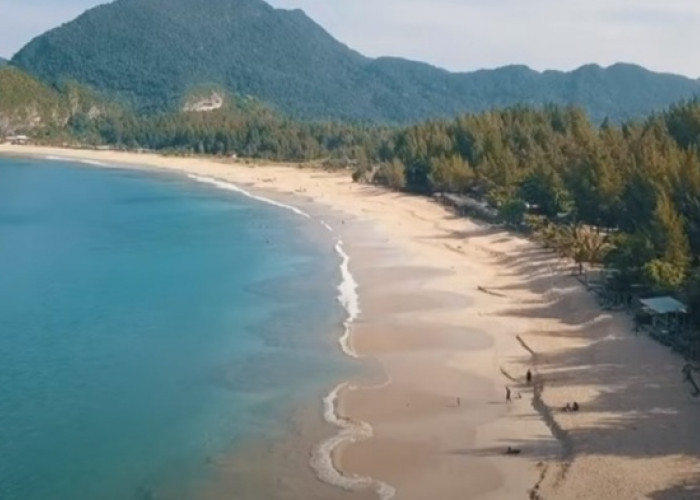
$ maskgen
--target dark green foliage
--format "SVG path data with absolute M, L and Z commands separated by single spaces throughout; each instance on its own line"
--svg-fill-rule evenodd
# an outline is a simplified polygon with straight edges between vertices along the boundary
M 650 291 L 660 294 L 667 293 L 672 293 L 680 288 L 687 278 L 685 268 L 678 266 L 672 262 L 661 259 L 653 259 L 645 264 L 643 268 L 643 283 L 647 286 Z
M 520 199 L 513 199 L 505 202 L 499 208 L 499 216 L 508 227 L 515 229 L 519 229 L 523 224 L 528 211 L 527 207 L 527 203 Z
M 465 192 L 470 186 L 474 175 L 473 171 L 466 160 L 456 153 L 449 156 L 434 156 L 429 159 L 429 170 L 428 181 L 430 185 L 430 190 L 438 192 L 443 191 L 455 193 Z
M 338 42 L 302 12 L 275 9 L 260 0 L 120 0 L 91 9 L 74 21 L 35 38 L 13 58 L 13 63 L 50 82 L 73 80 L 147 111 L 171 111 L 181 106 L 183 98 L 190 90 L 203 85 L 226 89 L 233 94 L 254 96 L 290 116 L 319 119 L 349 119 L 355 121 L 404 122 L 512 106 L 521 103 L 540 106 L 550 103 L 582 106 L 596 123 L 608 116 L 617 121 L 641 116 L 700 93 L 700 82 L 678 76 L 653 73 L 636 66 L 619 64 L 605 69 L 591 64 L 569 73 L 553 71 L 539 73 L 520 65 L 456 75 L 425 64 L 394 58 L 368 59 Z
M 391 189 L 398 190 L 406 189 L 405 166 L 397 159 L 393 159 L 392 161 L 381 165 L 374 177 L 374 181 Z
M 74 135 L 84 143 L 113 145 L 133 149 L 141 148 L 190 154 L 230 155 L 235 154 L 242 157 L 294 161 L 335 158 L 338 165 L 368 166 L 370 160 L 375 160 L 377 151 L 390 134 L 390 128 L 352 126 L 330 122 L 316 123 L 298 122 L 285 118 L 254 101 L 245 100 L 212 112 L 184 112 L 139 116 L 126 112 L 109 113 L 88 122 L 73 120 L 69 123 Z M 372 156 L 368 158 L 368 151 L 372 152 Z
M 665 113 L 649 117 L 644 123 L 631 122 L 618 127 L 606 122 L 600 127 L 593 125 L 580 111 L 552 107 L 542 110 L 518 108 L 460 117 L 449 121 L 435 121 L 399 130 L 392 140 L 393 156 L 400 158 L 405 166 L 407 189 L 427 193 L 438 191 L 469 192 L 488 200 L 498 208 L 501 219 L 512 227 L 518 227 L 526 220 L 543 244 L 580 263 L 603 261 L 613 270 L 613 286 L 620 291 L 644 290 L 648 293 L 674 293 L 685 297 L 696 311 L 700 310 L 698 299 L 700 253 L 700 101 L 690 101 L 675 106 Z M 463 179 L 465 183 L 450 183 L 445 180 L 454 178 Z M 385 145 L 383 155 L 392 156 Z

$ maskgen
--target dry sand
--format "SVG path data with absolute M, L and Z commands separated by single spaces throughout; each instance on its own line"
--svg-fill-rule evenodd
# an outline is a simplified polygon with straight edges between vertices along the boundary
M 627 316 L 603 311 L 569 273 L 569 266 L 531 243 L 499 229 L 458 218 L 428 199 L 392 193 L 351 182 L 348 175 L 282 166 L 255 167 L 202 159 L 160 157 L 155 155 L 0 145 L 0 154 L 72 157 L 125 165 L 142 165 L 213 177 L 270 191 L 300 195 L 343 214 L 333 221 L 345 241 L 359 289 L 363 313 L 353 328 L 352 344 L 360 355 L 376 359 L 382 371 L 375 381 L 342 391 L 337 410 L 347 418 L 371 423 L 375 437 L 336 449 L 335 462 L 346 474 L 369 475 L 397 487 L 396 499 L 506 499 L 529 498 L 566 499 L 700 499 L 700 400 L 692 399 L 680 373 L 684 361 L 647 338 L 633 336 Z M 568 414 L 557 410 L 571 400 L 581 403 L 581 412 Z M 504 456 L 507 445 L 522 449 L 520 456 Z M 533 388 L 524 383 L 527 368 L 535 372 Z M 505 404 L 505 385 L 512 387 L 513 402 Z M 327 489 L 307 498 L 329 498 Z M 368 492 L 338 498 L 369 498 Z

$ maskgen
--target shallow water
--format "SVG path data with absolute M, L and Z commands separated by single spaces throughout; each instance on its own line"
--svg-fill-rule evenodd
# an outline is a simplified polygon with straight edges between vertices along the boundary
M 335 298 L 341 277 L 333 239 L 319 245 L 320 238 L 307 238 L 311 221 L 294 212 L 180 177 L 35 160 L 0 159 L 0 496 L 3 500 L 171 498 L 176 491 L 184 498 L 211 473 L 212 458 L 234 452 L 239 444 L 257 439 L 267 440 L 293 431 L 284 415 L 301 404 L 316 404 L 350 369 L 336 343 L 346 314 Z

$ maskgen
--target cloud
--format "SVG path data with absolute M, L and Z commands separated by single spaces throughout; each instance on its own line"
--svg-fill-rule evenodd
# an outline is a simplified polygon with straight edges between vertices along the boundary
M 513 64 L 526 64 L 536 69 L 570 69 L 592 62 L 607 65 L 620 61 L 637 63 L 656 70 L 700 76 L 700 59 L 691 55 L 694 48 L 700 46 L 700 2 L 695 0 L 551 0 L 268 0 L 274 6 L 284 8 L 302 8 L 336 38 L 370 57 L 389 55 L 425 61 L 452 70 L 463 71 Z M 96 0 L 0 0 L 0 55 L 10 56 L 34 36 L 74 17 L 87 8 L 104 2 Z
M 620 61 L 639 63 L 656 70 L 700 76 L 700 59 L 690 57 L 691 49 L 700 45 L 700 3 L 695 0 L 605 0 L 350 0 L 331 2 L 327 0 L 271 0 L 272 5 L 285 8 L 300 7 L 342 41 L 368 56 L 393 55 L 422 60 L 453 70 L 469 70 L 513 64 L 526 64 L 537 69 L 570 69 L 592 62 L 607 65 Z

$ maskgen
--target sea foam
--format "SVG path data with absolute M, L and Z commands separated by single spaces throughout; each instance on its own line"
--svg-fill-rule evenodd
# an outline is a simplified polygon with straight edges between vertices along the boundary
M 396 494 L 395 488 L 388 484 L 370 477 L 344 474 L 336 468 L 333 462 L 333 451 L 342 444 L 361 441 L 373 437 L 373 429 L 368 423 L 361 421 L 353 421 L 340 416 L 337 411 L 337 401 L 341 390 L 354 390 L 353 386 L 345 382 L 335 387 L 323 400 L 323 410 L 325 420 L 340 429 L 337 434 L 323 441 L 314 449 L 310 464 L 321 480 L 327 483 L 350 491 L 373 488 L 381 500 L 391 500 Z M 352 324 L 361 314 L 358 285 L 350 270 L 350 256 L 345 252 L 342 239 L 338 239 L 334 249 L 340 257 L 341 282 L 338 286 L 338 301 L 348 314 L 343 324 L 343 333 L 339 340 L 340 347 L 345 354 L 353 358 L 359 357 L 351 344 L 351 332 Z M 291 211 L 307 219 L 312 218 L 309 214 L 296 207 L 248 192 L 235 184 L 204 176 L 189 174 L 190 179 L 239 193 L 249 198 Z M 319 223 L 330 232 L 334 229 L 323 220 Z
M 337 469 L 333 462 L 333 452 L 336 448 L 345 443 L 352 443 L 368 439 L 373 436 L 373 429 L 368 423 L 361 421 L 353 421 L 339 415 L 337 409 L 337 402 L 340 392 L 344 390 L 354 390 L 354 387 L 346 382 L 335 387 L 323 400 L 324 414 L 325 420 L 340 429 L 337 434 L 323 441 L 316 447 L 312 456 L 311 464 L 319 478 L 323 481 L 351 491 L 359 489 L 374 488 L 381 500 L 390 500 L 395 496 L 396 490 L 390 485 L 370 477 L 344 474 Z M 358 318 L 361 313 L 357 282 L 350 271 L 350 256 L 344 251 L 343 242 L 340 238 L 335 247 L 336 253 L 342 258 L 340 267 L 342 279 L 338 289 L 338 300 L 347 312 L 347 317 L 343 324 L 345 330 L 339 341 L 341 348 L 346 355 L 355 358 L 359 357 L 351 344 L 351 333 L 352 323 Z
M 45 155 L 44 159 L 51 161 L 55 161 L 76 163 L 80 163 L 89 165 L 106 167 L 110 166 L 110 164 L 94 160 L 78 158 L 67 156 Z
M 293 212 L 305 218 L 310 219 L 311 217 L 309 214 L 298 208 L 291 205 L 286 204 L 261 196 L 253 194 L 235 184 L 210 177 L 202 176 L 194 174 L 188 174 L 188 177 L 193 180 L 203 183 L 213 185 L 220 188 L 239 193 L 249 198 L 276 206 Z
M 81 163 L 96 166 L 108 167 L 111 165 L 110 164 L 95 160 L 81 159 L 82 160 L 77 160 Z
M 50 155 L 46 155 L 45 157 L 44 155 L 44 159 L 51 161 L 56 161 L 67 162 L 76 161 L 69 158 L 67 157 Z
M 359 296 L 357 292 L 358 285 L 349 269 L 350 257 L 344 250 L 343 245 L 343 241 L 339 239 L 335 247 L 335 251 L 341 258 L 341 263 L 340 267 L 342 279 L 338 289 L 338 300 L 345 309 L 348 315 L 343 324 L 344 328 L 343 334 L 339 340 L 340 346 L 344 353 L 353 358 L 359 358 L 356 352 L 351 345 L 351 327 L 353 322 L 359 317 L 360 313 Z
M 345 389 L 353 389 L 348 383 L 342 383 L 336 387 L 323 399 L 324 409 L 324 416 L 327 421 L 340 429 L 336 435 L 321 442 L 314 451 L 311 461 L 311 465 L 317 473 L 318 477 L 323 481 L 350 491 L 374 488 L 381 500 L 391 500 L 395 495 L 396 491 L 391 485 L 369 477 L 354 475 L 345 475 L 336 469 L 332 456 L 335 449 L 343 443 L 352 443 L 371 438 L 374 434 L 371 426 L 365 422 L 355 422 L 338 415 L 336 404 L 340 392 Z

